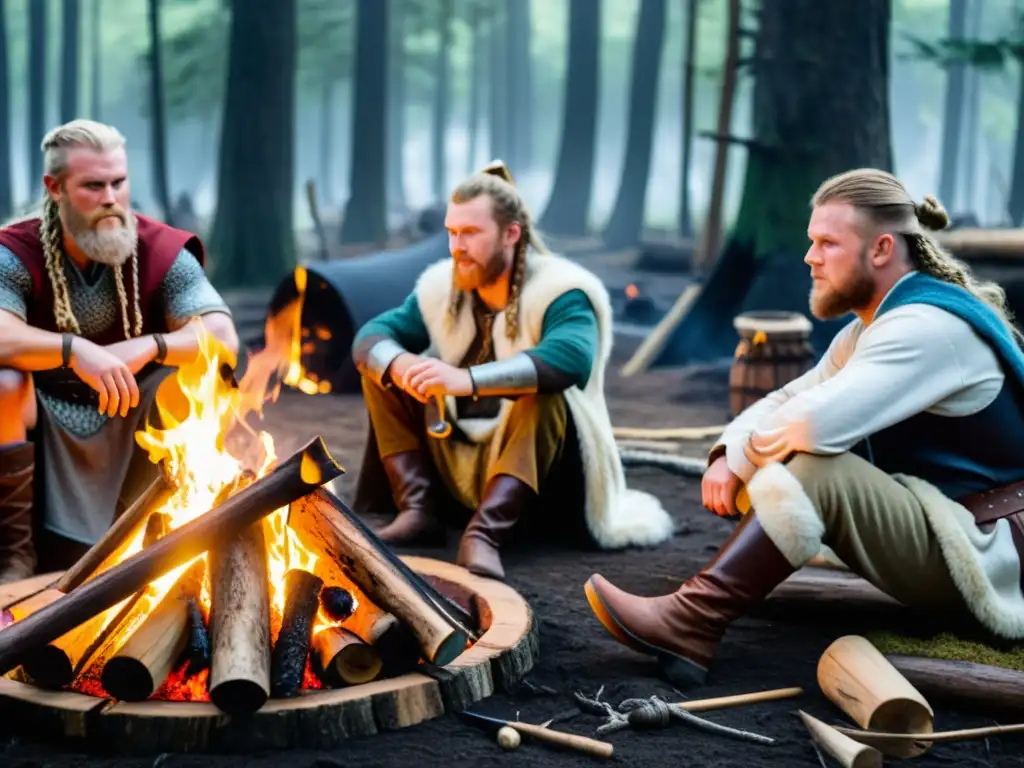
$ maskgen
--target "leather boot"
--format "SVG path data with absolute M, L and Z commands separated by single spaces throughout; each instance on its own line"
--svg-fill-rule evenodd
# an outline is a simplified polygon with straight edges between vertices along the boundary
M 434 542 L 443 543 L 443 528 L 436 517 L 431 490 L 432 475 L 429 457 L 418 451 L 408 451 L 391 455 L 381 460 L 389 481 L 398 514 L 389 524 L 375 532 L 383 542 L 393 545 Z
M 499 553 L 500 546 L 506 541 L 525 507 L 536 495 L 530 487 L 517 478 L 507 475 L 496 475 L 489 482 L 478 510 L 465 529 L 461 540 L 456 563 L 477 575 L 503 580 L 505 574 Z
M 598 574 L 593 575 L 584 586 L 588 602 L 599 620 L 617 640 L 641 653 L 655 656 L 664 675 L 676 686 L 687 687 L 703 683 L 718 644 L 728 625 L 765 597 L 795 570 L 764 532 L 754 512 L 746 515 L 710 563 L 672 594 L 653 598 L 635 596 L 618 589 Z
M 33 536 L 34 466 L 34 444 L 30 442 L 20 442 L 0 448 L 0 585 L 29 577 L 35 572 L 36 556 Z

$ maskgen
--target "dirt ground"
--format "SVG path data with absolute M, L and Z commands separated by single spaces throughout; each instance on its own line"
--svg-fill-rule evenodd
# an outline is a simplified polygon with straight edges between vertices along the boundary
M 481 710 L 534 723 L 574 710 L 573 692 L 592 694 L 604 685 L 603 698 L 615 704 L 628 697 L 696 698 L 799 685 L 806 691 L 799 699 L 707 713 L 710 720 L 774 737 L 774 746 L 755 746 L 674 723 L 660 732 L 621 731 L 608 737 L 616 746 L 616 763 L 647 768 L 690 766 L 812 768 L 821 765 L 795 713 L 800 707 L 828 722 L 842 722 L 843 714 L 820 693 L 815 676 L 817 660 L 829 643 L 843 634 L 877 628 L 868 616 L 849 616 L 824 622 L 820 616 L 784 621 L 753 617 L 740 620 L 727 632 L 708 686 L 683 696 L 658 678 L 654 665 L 613 641 L 589 611 L 581 586 L 592 573 L 600 572 L 625 589 L 648 595 L 674 590 L 680 580 L 698 570 L 726 536 L 730 525 L 699 506 L 699 483 L 652 469 L 629 470 L 629 484 L 657 494 L 686 531 L 655 551 L 585 552 L 542 547 L 505 553 L 509 583 L 528 600 L 540 623 L 540 662 L 526 678 L 532 684 L 511 695 L 497 695 L 478 705 Z M 590 758 L 525 742 L 516 752 L 502 752 L 490 737 L 450 715 L 402 731 L 354 740 L 331 753 L 297 751 L 246 756 L 164 755 L 133 759 L 76 754 L 17 740 L 17 723 L 0 724 L 8 732 L 0 766 L 139 766 L 225 768 L 229 766 L 384 766 L 417 765 L 476 766 L 485 761 L 497 765 L 547 767 L 596 764 Z M 608 380 L 609 403 L 616 426 L 673 426 L 722 424 L 726 418 L 727 386 L 724 373 L 660 371 L 624 381 L 613 371 Z M 359 463 L 367 417 L 359 397 L 341 396 L 315 398 L 288 393 L 268 411 L 264 426 L 275 436 L 280 456 L 320 433 L 347 471 L 339 492 L 348 499 Z M 938 746 L 912 763 L 918 766 L 1024 766 L 1024 742 L 1017 736 Z M 992 719 L 935 704 L 937 730 L 991 724 Z M 556 727 L 592 736 L 601 719 L 581 714 Z M 413 553 L 453 560 L 458 537 L 452 533 L 447 550 L 418 549 Z M 693 456 L 700 456 L 707 446 L 692 443 Z M 558 693 L 537 692 L 541 685 Z

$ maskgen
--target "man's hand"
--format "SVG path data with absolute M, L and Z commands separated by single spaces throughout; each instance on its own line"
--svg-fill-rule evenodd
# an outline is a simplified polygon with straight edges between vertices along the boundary
M 122 341 L 106 346 L 105 349 L 126 364 L 133 375 L 138 373 L 143 367 L 155 358 L 158 350 L 155 340 L 150 336 L 142 336 Z
M 701 487 L 703 505 L 720 516 L 732 516 L 736 514 L 735 500 L 741 484 L 741 479 L 729 468 L 725 455 L 717 458 L 703 474 Z
M 139 390 L 132 371 L 126 363 L 108 350 L 80 337 L 73 339 L 71 348 L 70 367 L 81 379 L 99 394 L 98 410 L 112 418 L 119 413 L 124 418 L 130 409 L 139 405 Z
M 418 393 L 408 388 L 405 381 L 406 373 L 412 366 L 427 359 L 417 354 L 405 352 L 397 356 L 392 362 L 388 368 L 387 375 L 393 385 L 404 391 L 408 394 L 421 402 L 425 402 L 425 398 L 421 398 Z
M 408 368 L 405 373 L 403 388 L 424 401 L 429 397 L 449 395 L 456 396 L 464 396 L 472 394 L 472 381 L 468 370 L 455 367 L 434 358 L 427 358 L 416 363 Z

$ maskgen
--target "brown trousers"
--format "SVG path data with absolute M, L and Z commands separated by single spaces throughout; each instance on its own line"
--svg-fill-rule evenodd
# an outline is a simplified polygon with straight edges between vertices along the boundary
M 488 467 L 491 443 L 475 444 L 460 434 L 457 428 L 445 440 L 427 436 L 426 427 L 432 417 L 424 405 L 397 387 L 383 389 L 364 377 L 362 387 L 378 455 L 382 458 L 405 451 L 426 450 L 450 498 L 461 508 L 475 511 L 489 479 L 500 474 L 516 477 L 538 494 L 545 509 L 568 504 L 579 509 L 581 518 L 583 508 L 582 471 L 571 418 L 564 396 L 558 394 L 519 396 L 509 412 L 507 425 L 499 440 L 496 461 Z

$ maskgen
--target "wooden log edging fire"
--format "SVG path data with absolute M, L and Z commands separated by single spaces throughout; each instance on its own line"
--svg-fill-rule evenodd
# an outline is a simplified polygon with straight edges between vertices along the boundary
M 245 717 L 228 717 L 211 702 L 151 701 L 127 702 L 102 699 L 71 691 L 50 691 L 14 679 L 0 678 L 0 717 L 15 718 L 24 725 L 26 738 L 46 739 L 49 743 L 62 736 L 90 749 L 136 755 L 203 750 L 243 754 L 265 750 L 299 748 L 334 749 L 347 739 L 401 729 L 466 707 L 496 692 L 509 691 L 534 665 L 538 657 L 538 628 L 528 603 L 507 584 L 477 577 L 452 564 L 427 558 L 402 556 L 404 564 L 450 596 L 459 596 L 463 608 L 479 617 L 480 638 L 447 666 L 422 666 L 423 670 L 344 688 L 308 691 L 294 698 L 268 700 L 260 710 Z M 15 599 L 46 582 L 38 577 L 2 587 Z

